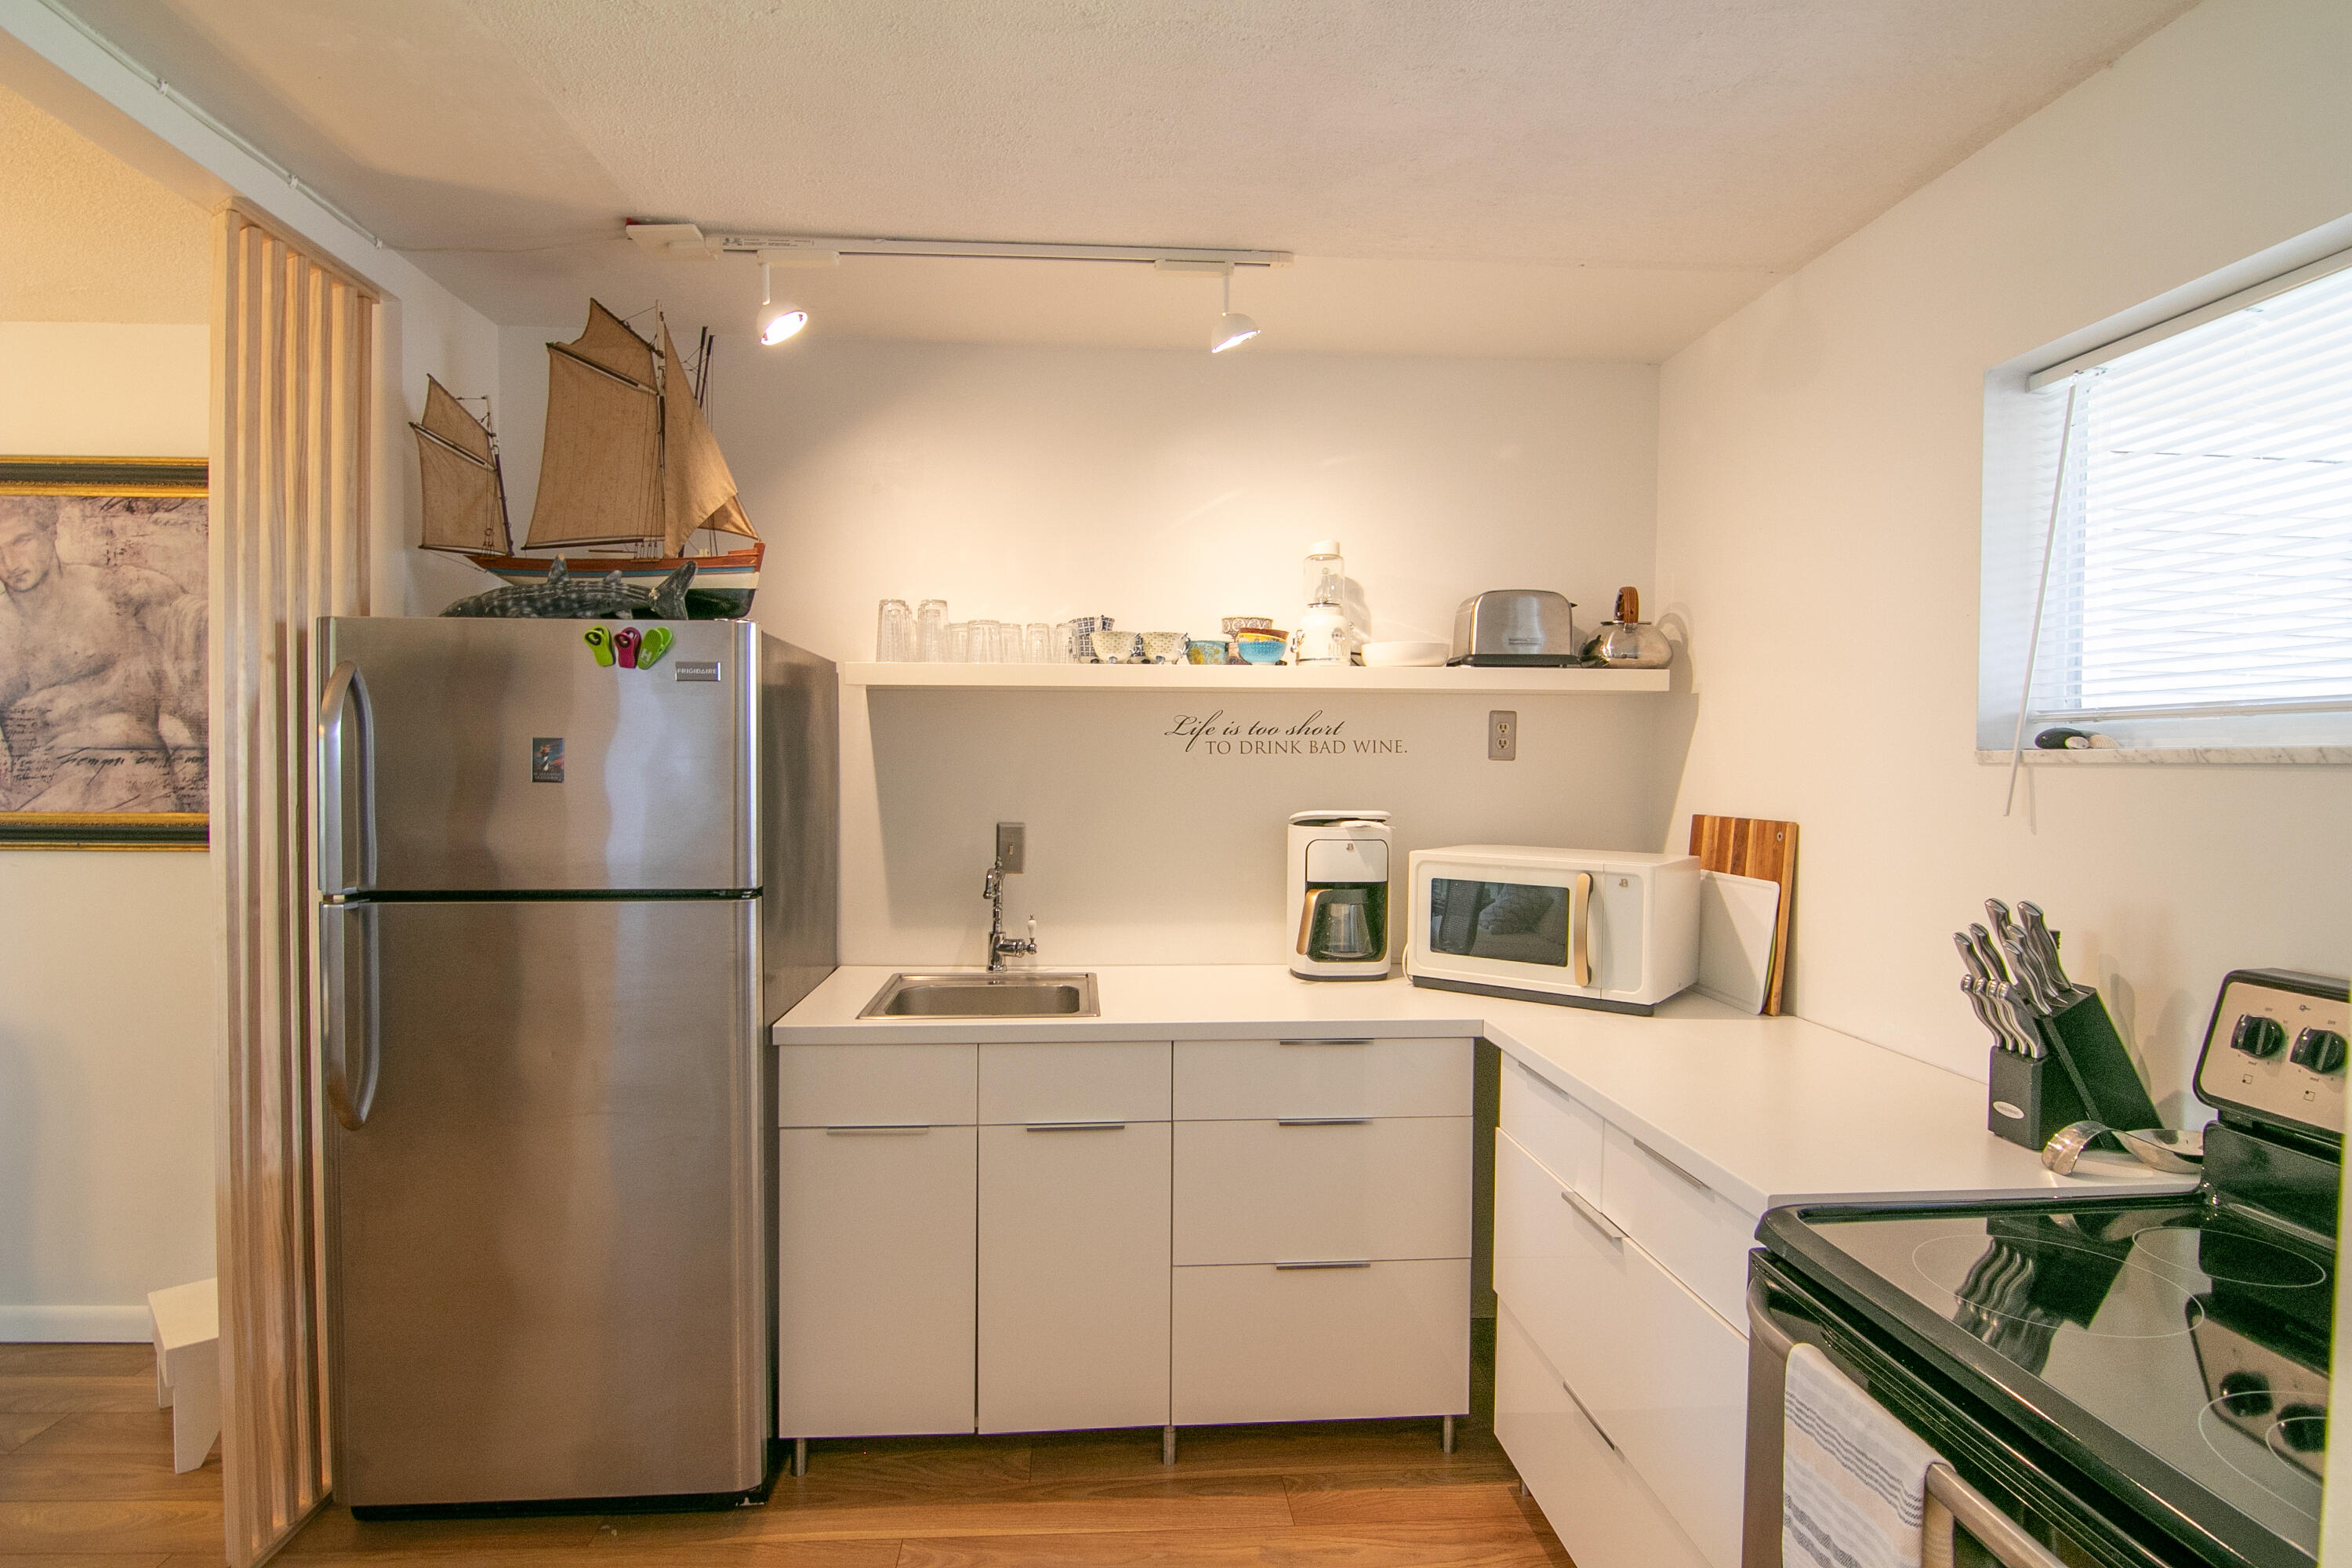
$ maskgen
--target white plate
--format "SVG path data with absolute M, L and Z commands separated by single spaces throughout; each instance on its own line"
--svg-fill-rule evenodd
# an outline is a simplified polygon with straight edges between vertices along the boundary
M 1445 664 L 1450 648 L 1450 644 L 1435 641 L 1383 641 L 1366 643 L 1361 650 L 1364 664 L 1369 667 L 1440 667 Z

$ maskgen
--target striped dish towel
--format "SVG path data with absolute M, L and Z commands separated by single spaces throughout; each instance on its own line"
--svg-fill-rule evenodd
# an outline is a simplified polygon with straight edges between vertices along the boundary
M 1924 1492 L 1927 1469 L 1940 1457 L 1846 1377 L 1812 1344 L 1798 1343 L 1788 1358 L 1784 1425 L 1782 1554 L 1785 1568 L 1920 1568 Z

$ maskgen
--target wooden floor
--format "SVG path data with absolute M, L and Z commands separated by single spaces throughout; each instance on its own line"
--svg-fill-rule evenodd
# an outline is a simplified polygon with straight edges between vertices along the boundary
M 614 1564 L 717 1564 L 720 1568 L 1133 1568 L 1186 1564 L 1297 1568 L 1572 1568 L 1494 1439 L 1481 1414 L 1462 1425 L 1454 1456 L 1441 1453 L 1436 1421 L 1185 1429 L 1174 1469 L 1161 1468 L 1158 1431 L 812 1443 L 809 1475 L 780 1479 L 770 1505 L 719 1513 L 362 1521 L 330 1504 L 277 1559 L 298 1568 L 349 1563 L 495 1564 L 542 1568 L 582 1556 Z M 154 1408 L 151 1353 L 145 1346 L 0 1345 L 0 1568 L 214 1568 L 222 1562 L 219 1458 L 184 1477 L 172 1474 L 169 1412 Z

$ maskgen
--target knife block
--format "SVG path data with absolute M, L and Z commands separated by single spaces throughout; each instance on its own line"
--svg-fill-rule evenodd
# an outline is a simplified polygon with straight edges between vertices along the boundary
M 1996 1047 L 1990 1055 L 1987 1130 L 2002 1139 L 2039 1152 L 2052 1136 L 2067 1126 L 2089 1116 L 2072 1075 L 2054 1054 L 2034 1058 Z
M 2118 1131 L 2153 1130 L 2163 1123 L 2105 1008 L 2103 998 L 2095 993 L 2039 1021 L 2039 1030 L 2053 1058 L 2062 1064 L 2085 1110 L 2084 1114 Z

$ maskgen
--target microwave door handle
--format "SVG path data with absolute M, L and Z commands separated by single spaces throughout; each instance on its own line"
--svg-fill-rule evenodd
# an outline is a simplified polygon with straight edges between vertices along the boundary
M 1591 902 L 1594 879 L 1591 872 L 1574 873 L 1570 888 L 1569 931 L 1569 958 L 1573 984 L 1580 988 L 1590 988 L 1593 984 L 1591 942 Z

